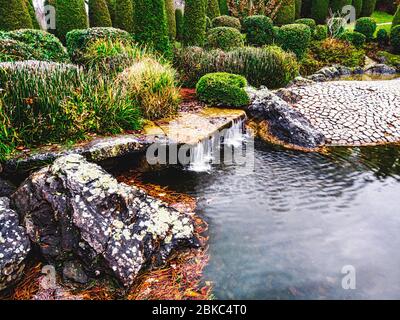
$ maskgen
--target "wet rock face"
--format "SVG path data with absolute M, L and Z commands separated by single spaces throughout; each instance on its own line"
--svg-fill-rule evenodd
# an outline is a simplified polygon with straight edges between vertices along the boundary
M 10 202 L 8 198 L 2 197 L 4 198 L 0 198 L 0 291 L 16 283 L 22 276 L 25 266 L 25 260 L 30 250 L 30 244 L 29 239 L 26 234 L 24 228 L 19 225 L 19 219 L 17 214 L 15 211 L 11 210 L 9 204 Z
M 141 268 L 163 263 L 172 251 L 182 246 L 189 246 L 195 243 L 193 222 L 189 215 L 182 214 L 136 188 L 121 184 L 97 165 L 88 162 L 80 155 L 72 154 L 58 159 L 51 165 L 30 176 L 14 194 L 12 199 L 18 211 L 22 216 L 30 239 L 39 246 L 43 255 L 49 262 L 60 264 L 68 269 L 70 261 L 80 261 L 86 273 L 90 276 L 108 273 L 113 275 L 125 286 L 130 286 Z
M 248 111 L 252 117 L 262 121 L 267 121 L 268 125 L 268 130 L 270 134 L 282 142 L 305 148 L 315 148 L 324 144 L 325 140 L 324 136 L 312 126 L 308 120 L 299 112 L 278 96 L 267 89 L 255 90 L 248 90 L 252 101 L 248 108 Z M 296 97 L 292 97 L 291 99 L 296 99 Z
M 7 181 L 0 178 L 0 197 L 8 197 L 17 189 L 12 184 Z

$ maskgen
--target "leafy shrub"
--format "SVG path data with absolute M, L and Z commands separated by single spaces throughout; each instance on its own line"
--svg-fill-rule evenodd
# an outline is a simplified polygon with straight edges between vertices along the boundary
M 363 4 L 363 0 L 353 0 L 352 3 L 352 4 L 356 11 L 356 16 L 357 18 L 361 16 L 362 8 Z
M 68 52 L 71 58 L 74 63 L 80 63 L 80 60 L 86 49 L 88 43 L 93 41 L 102 39 L 104 40 L 117 41 L 125 43 L 132 43 L 133 39 L 131 35 L 126 31 L 120 29 L 112 28 L 102 28 L 77 29 L 69 32 L 66 37 L 67 46 Z
M 168 116 L 176 113 L 180 100 L 179 90 L 176 86 L 175 81 L 175 72 L 173 68 L 167 65 L 163 65 L 151 58 L 147 58 L 139 61 L 123 72 L 119 75 L 116 81 L 117 85 L 123 88 L 124 94 L 128 95 L 132 101 L 139 105 L 143 115 L 149 119 L 156 119 Z
M 0 30 L 9 31 L 24 28 L 33 28 L 32 20 L 29 14 L 27 6 L 25 4 L 25 0 L 12 0 L 14 1 L 6 0 L 0 0 Z
M 140 119 L 138 109 L 128 97 L 122 95 L 122 91 L 119 87 L 115 87 L 92 74 L 87 74 L 77 67 L 73 65 L 33 61 L 23 61 L 25 62 L 5 63 L 0 64 L 0 119 L 7 119 L 6 136 L 1 142 L 10 149 L 16 145 L 33 146 L 49 142 L 62 142 L 83 139 L 90 133 L 97 133 L 101 134 L 110 133 L 114 134 L 119 133 L 126 129 L 140 129 Z
M 362 47 L 365 43 L 366 41 L 366 37 L 364 34 L 354 31 L 355 32 L 347 31 L 345 32 L 339 36 L 339 39 L 346 41 L 347 41 L 353 45 L 358 48 Z
M 400 25 L 398 25 L 391 30 L 390 37 L 390 41 L 392 46 L 395 53 L 400 53 Z
M 317 25 L 315 30 L 314 32 L 313 39 L 316 40 L 323 40 L 327 38 L 328 36 L 328 27 L 325 25 Z
M 0 40 L 0 62 L 7 62 L 27 60 L 31 60 L 35 59 L 35 53 L 33 49 L 27 45 L 19 41 L 14 40 L 6 38 Z
M 388 44 L 389 42 L 389 35 L 386 29 L 379 29 L 377 33 L 377 40 L 380 46 L 384 46 Z
M 206 47 L 213 49 L 219 49 L 227 51 L 237 47 L 244 47 L 244 40 L 242 35 L 237 29 L 228 27 L 218 27 L 210 29 L 208 34 L 206 43 Z
M 183 32 L 183 23 L 184 19 L 183 14 L 183 10 L 181 9 L 176 9 L 175 11 L 176 29 L 176 38 L 179 42 L 180 41 L 182 40 Z
M 247 80 L 243 77 L 238 75 L 227 73 L 213 73 L 203 76 L 196 85 L 196 92 L 199 100 L 211 105 L 215 104 L 220 105 L 237 107 L 244 106 L 249 104 L 249 97 L 244 89 L 247 85 Z
M 234 17 L 228 16 L 220 16 L 213 19 L 212 22 L 213 27 L 230 27 L 238 29 L 240 32 L 241 28 L 241 23 L 239 19 Z
M 274 39 L 274 35 L 273 24 L 272 20 L 268 17 L 261 15 L 257 15 L 253 16 L 246 17 L 243 21 L 243 30 L 246 35 L 246 39 L 248 44 L 256 46 L 262 46 L 272 44 Z
M 277 25 L 283 25 L 293 23 L 295 19 L 296 11 L 295 0 L 281 0 L 281 5 L 278 10 L 274 18 L 274 23 Z
M 176 22 L 175 9 L 174 0 L 165 0 L 166 14 L 167 20 L 168 32 L 170 40 L 172 40 L 176 39 L 177 32 L 176 27 Z
M 341 11 L 344 6 L 351 5 L 352 1 L 353 0 L 330 0 L 330 7 L 331 9 L 334 13 L 338 12 L 342 12 Z
M 393 19 L 391 29 L 392 27 L 392 29 L 398 25 L 400 25 L 400 4 L 397 9 Z
M 219 0 L 219 4 L 220 12 L 221 15 L 229 15 L 229 8 L 227 2 L 227 0 Z
M 107 0 L 89 0 L 88 6 L 89 10 L 89 21 L 90 27 L 112 27 L 112 23 L 111 18 L 106 1 Z
M 186 0 L 185 3 L 184 19 L 183 36 L 183 41 L 184 45 L 188 46 L 193 45 L 197 45 L 201 46 L 204 44 L 206 36 L 206 7 L 203 1 L 193 0 Z
M 373 39 L 375 31 L 376 31 L 377 25 L 374 19 L 367 17 L 357 19 L 354 31 L 361 33 L 366 36 L 367 41 L 369 41 Z
M 318 23 L 322 24 L 325 22 L 329 12 L 329 0 L 312 0 L 311 3 L 311 17 Z
M 135 31 L 134 10 L 133 5 L 133 1 L 131 0 L 116 0 L 115 5 L 115 21 L 113 25 L 117 28 L 124 30 L 130 33 L 134 33 Z
M 306 52 L 311 40 L 311 29 L 307 26 L 303 24 L 293 24 L 289 25 L 281 26 L 278 36 L 278 42 L 283 49 L 295 53 L 298 59 L 302 59 Z
M 211 19 L 213 19 L 221 15 L 219 5 L 218 0 L 205 0 L 207 3 L 208 1 L 206 15 Z
M 351 67 L 363 66 L 365 62 L 365 54 L 364 50 L 355 48 L 354 46 L 345 41 L 329 38 L 322 41 L 313 42 L 310 48 L 310 52 L 316 60 L 321 62 L 325 66 L 330 66 L 334 64 L 338 64 L 346 66 Z
M 88 22 L 85 7 L 85 0 L 70 0 L 66 1 L 54 0 L 49 0 L 48 3 L 54 6 L 56 11 L 56 30 L 55 28 L 54 33 L 64 44 L 66 39 L 66 34 L 70 31 L 76 29 L 81 29 L 88 28 Z
M 2 33 L 0 35 L 0 42 L 4 39 L 11 39 L 23 43 L 30 48 L 31 48 L 30 53 L 26 58 L 21 60 L 27 60 L 32 59 L 44 61 L 63 62 L 69 62 L 69 58 L 66 50 L 58 38 L 51 34 L 47 32 L 39 30 L 33 29 L 22 29 L 20 30 L 13 31 Z M 22 57 L 25 55 L 21 53 L 20 56 Z M 21 50 L 25 51 L 23 48 Z
M 376 2 L 376 0 L 363 0 L 362 8 L 361 12 L 361 16 L 364 17 L 370 17 L 375 10 Z
M 154 0 L 150 1 L 146 0 L 135 0 L 135 20 L 135 38 L 140 44 L 147 45 L 153 48 L 158 52 L 168 57 L 170 57 L 172 53 L 172 48 L 169 40 L 167 19 L 164 0 Z
M 295 21 L 295 24 L 303 24 L 308 26 L 309 27 L 310 27 L 312 34 L 315 31 L 316 27 L 316 21 L 314 19 L 308 18 L 303 18 Z
M 292 80 L 298 75 L 299 66 L 294 55 L 290 53 L 287 53 L 277 46 L 268 46 L 263 48 L 246 47 L 237 49 L 226 53 L 220 50 L 206 51 L 198 47 L 191 47 L 178 51 L 175 57 L 174 64 L 180 74 L 180 78 L 183 84 L 188 87 L 194 87 L 199 79 L 206 74 L 217 72 L 226 72 L 241 75 L 248 79 L 250 84 L 257 87 L 263 85 L 272 88 L 278 88 L 284 86 Z
M 384 51 L 379 51 L 378 53 L 377 51 L 377 55 L 382 61 L 382 62 L 386 64 L 394 67 L 398 69 L 400 68 L 400 55 L 391 54 L 391 53 Z

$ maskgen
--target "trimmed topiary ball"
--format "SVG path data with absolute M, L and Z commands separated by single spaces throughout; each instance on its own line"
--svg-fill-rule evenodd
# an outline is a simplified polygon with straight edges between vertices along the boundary
M 389 42 L 389 35 L 387 31 L 388 30 L 383 29 L 379 29 L 377 33 L 377 40 L 380 46 L 386 46 Z
M 395 53 L 400 53 L 400 25 L 398 25 L 391 30 L 390 37 L 390 41 L 392 46 Z
M 317 25 L 314 32 L 313 37 L 314 40 L 323 40 L 327 38 L 328 36 L 328 27 L 325 25 Z
M 199 100 L 212 105 L 217 105 L 239 107 L 248 105 L 250 101 L 249 97 L 244 88 L 247 86 L 247 80 L 242 76 L 223 72 L 221 73 L 211 73 L 204 76 L 199 80 L 196 86 L 196 92 Z
M 286 25 L 281 27 L 278 36 L 278 42 L 282 48 L 286 51 L 290 51 L 296 54 L 297 58 L 300 60 L 305 56 L 311 40 L 311 36 L 312 36 L 310 27 L 303 24 L 292 24 Z
M 295 21 L 295 24 L 303 24 L 309 26 L 312 32 L 314 32 L 316 27 L 316 21 L 314 19 L 308 18 L 303 18 Z
M 213 19 L 212 22 L 213 27 L 230 27 L 238 29 L 240 32 L 241 28 L 241 23 L 239 19 L 234 17 L 228 16 L 220 16 Z
M 344 40 L 352 44 L 356 47 L 359 48 L 363 46 L 364 45 L 366 41 L 366 37 L 364 34 L 354 31 L 355 32 L 348 31 L 346 32 L 345 32 L 339 36 L 339 39 Z
M 361 33 L 366 36 L 367 40 L 367 41 L 371 41 L 373 39 L 375 31 L 376 31 L 377 25 L 374 19 L 367 17 L 357 19 L 354 31 Z
M 220 49 L 226 51 L 228 51 L 238 47 L 244 47 L 244 40 L 242 35 L 237 29 L 228 27 L 218 27 L 216 28 L 212 28 L 209 32 L 207 37 L 206 46 L 211 49 Z
M 261 15 L 257 15 L 253 16 L 246 17 L 243 21 L 243 31 L 246 35 L 246 39 L 248 44 L 255 46 L 262 46 L 272 44 L 274 39 L 274 35 L 273 24 L 272 20 L 268 17 Z

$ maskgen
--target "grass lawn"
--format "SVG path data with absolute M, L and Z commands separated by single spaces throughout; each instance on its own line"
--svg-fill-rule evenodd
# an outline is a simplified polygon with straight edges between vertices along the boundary
M 372 15 L 371 17 L 375 20 L 378 26 L 375 34 L 375 36 L 379 29 L 386 29 L 387 32 L 390 33 L 391 25 L 394 16 L 388 13 L 379 11 L 375 11 Z M 355 23 L 352 23 L 347 26 L 348 31 L 349 30 L 354 30 Z

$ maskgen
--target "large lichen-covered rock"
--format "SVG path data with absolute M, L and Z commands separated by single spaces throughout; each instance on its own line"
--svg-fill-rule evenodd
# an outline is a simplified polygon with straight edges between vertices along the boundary
M 89 276 L 107 273 L 113 275 L 125 286 L 131 285 L 139 271 L 146 267 L 163 263 L 174 249 L 195 244 L 193 221 L 190 216 L 179 212 L 135 187 L 122 184 L 95 164 L 88 162 L 80 155 L 72 154 L 58 159 L 50 166 L 44 168 L 30 176 L 14 194 L 12 199 L 26 226 L 30 239 L 38 245 L 44 257 L 50 262 L 61 266 L 70 261 L 79 261 Z
M 0 200 L 0 291 L 5 289 L 14 284 L 21 278 L 25 267 L 25 260 L 30 250 L 30 244 L 29 239 L 25 232 L 25 229 L 19 225 L 19 219 L 17 213 L 9 208 L 10 201 L 8 198 L 2 197 Z
M 287 102 L 274 93 L 265 88 L 258 90 L 248 88 L 247 91 L 251 100 L 248 110 L 251 116 L 260 121 L 260 123 L 268 126 L 267 130 L 270 136 L 284 144 L 297 146 L 302 148 L 313 149 L 323 145 L 325 141 L 324 135 L 314 128 L 311 124 L 300 112 L 295 109 Z

